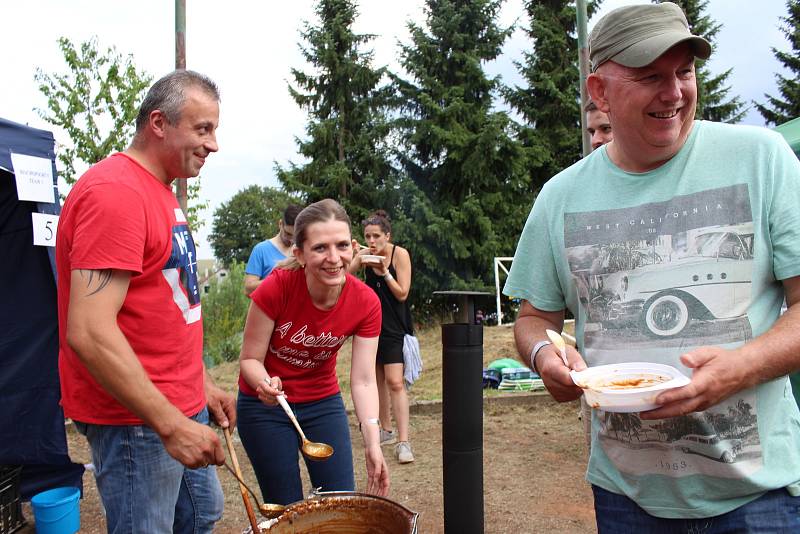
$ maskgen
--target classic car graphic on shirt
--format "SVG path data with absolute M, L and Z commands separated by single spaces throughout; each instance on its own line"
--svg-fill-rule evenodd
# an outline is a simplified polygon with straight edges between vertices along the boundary
M 703 412 L 681 417 L 652 421 L 642 420 L 637 414 L 596 411 L 596 416 L 600 426 L 599 442 L 607 456 L 625 471 L 633 474 L 652 473 L 680 476 L 700 473 L 727 478 L 734 478 L 761 468 L 761 445 L 758 433 L 755 409 L 755 396 L 749 391 L 734 400 L 728 400 Z
M 693 453 L 702 455 L 711 458 L 718 458 L 722 461 L 728 463 L 732 463 L 737 454 L 741 451 L 743 440 L 738 438 L 724 439 L 717 434 L 702 435 L 696 434 L 688 434 L 673 443 L 673 447 L 679 448 L 685 453 Z
M 638 324 L 643 332 L 654 337 L 668 337 L 680 335 L 693 319 L 703 320 L 726 319 L 744 316 L 749 302 L 752 270 L 753 236 L 752 223 L 732 226 L 711 227 L 698 230 L 691 238 L 692 244 L 686 255 L 669 262 L 654 263 L 636 268 L 618 277 L 616 291 L 603 319 L 606 327 L 627 323 Z
M 583 327 L 582 351 L 590 366 L 628 361 L 649 361 L 681 367 L 679 355 L 703 344 L 733 348 L 753 337 L 747 314 L 750 303 L 755 245 L 753 221 L 747 185 L 737 185 L 674 197 L 664 201 L 611 210 L 565 214 L 565 251 L 576 293 L 579 321 Z M 643 420 L 637 414 L 593 411 L 594 425 L 598 425 L 597 442 L 606 456 L 622 471 L 633 474 L 662 474 L 675 477 L 704 474 L 733 479 L 755 471 L 763 465 L 762 450 L 757 421 L 757 399 L 753 390 L 745 390 L 701 413 L 655 421 Z M 692 370 L 681 368 L 690 377 Z
M 616 222 L 584 227 L 586 236 L 575 246 L 567 248 L 567 255 L 581 308 L 587 315 L 587 344 L 600 338 L 599 332 L 608 332 L 613 338 L 647 338 L 662 340 L 680 336 L 693 338 L 718 337 L 699 344 L 739 341 L 751 337 L 746 316 L 750 295 L 754 242 L 751 216 L 743 216 L 741 206 L 743 202 L 750 206 L 745 191 L 728 189 L 712 202 L 706 199 L 704 193 L 676 198 L 669 202 L 631 208 L 630 213 L 591 213 L 591 219 Z M 585 219 L 590 214 L 567 214 Z M 598 240 L 594 244 L 587 241 L 590 234 Z

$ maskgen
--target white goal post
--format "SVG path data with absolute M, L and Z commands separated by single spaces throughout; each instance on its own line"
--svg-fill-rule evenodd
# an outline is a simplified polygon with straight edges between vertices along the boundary
M 505 272 L 506 276 L 509 274 L 509 270 L 503 262 L 508 262 L 510 268 L 510 263 L 513 262 L 513 257 L 494 257 L 494 271 L 496 290 L 497 326 L 502 326 L 501 297 L 501 292 L 499 274 L 501 268 Z M 564 336 L 567 343 L 573 346 L 576 345 L 575 337 L 568 332 L 562 331 L 562 336 Z M 569 328 L 569 327 L 575 323 L 574 319 L 566 319 L 564 322 L 564 326 Z M 575 331 L 575 326 L 571 326 L 571 332 Z
M 496 301 L 497 323 L 498 327 L 502 325 L 501 296 L 501 292 L 499 272 L 501 268 L 505 272 L 506 276 L 509 274 L 509 270 L 503 262 L 508 262 L 510 268 L 510 264 L 513 260 L 513 257 L 494 257 L 494 273 L 496 289 Z

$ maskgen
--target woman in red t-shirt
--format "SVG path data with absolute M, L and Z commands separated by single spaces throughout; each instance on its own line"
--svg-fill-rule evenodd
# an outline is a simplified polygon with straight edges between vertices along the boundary
M 384 496 L 389 492 L 389 473 L 380 448 L 375 360 L 381 324 L 381 305 L 375 293 L 346 270 L 353 257 L 353 243 L 349 219 L 343 208 L 333 200 L 327 199 L 307 206 L 296 218 L 293 257 L 279 264 L 252 294 L 241 350 L 238 407 L 239 434 L 255 471 L 264 499 L 269 502 L 287 504 L 303 499 L 297 456 L 301 443 L 294 427 L 277 402 L 276 395 L 285 394 L 308 440 L 330 444 L 334 449 L 333 457 L 321 462 L 305 462 L 313 485 L 325 491 L 351 491 L 355 489 L 349 426 L 336 375 L 336 358 L 340 347 L 348 337 L 353 336 L 350 384 L 353 401 L 365 443 L 368 493 Z

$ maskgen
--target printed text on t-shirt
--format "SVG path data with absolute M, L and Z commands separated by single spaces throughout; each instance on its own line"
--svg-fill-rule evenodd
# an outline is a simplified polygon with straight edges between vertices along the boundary
M 268 350 L 278 358 L 292 365 L 303 368 L 314 368 L 318 366 L 324 361 L 332 357 L 348 336 L 335 336 L 329 331 L 314 335 L 307 333 L 308 325 L 303 325 L 291 334 L 292 321 L 277 326 L 276 331 L 282 339 L 289 335 L 289 343 L 296 346 L 289 346 L 275 347 L 271 344 Z M 307 348 L 330 348 L 335 350 L 314 351 L 313 355 Z

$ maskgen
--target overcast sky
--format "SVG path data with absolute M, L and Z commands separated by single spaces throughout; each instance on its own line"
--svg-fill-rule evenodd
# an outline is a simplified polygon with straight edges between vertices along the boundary
M 278 186 L 273 170 L 274 162 L 301 161 L 296 154 L 295 137 L 304 135 L 305 117 L 288 95 L 289 68 L 304 66 L 297 44 L 303 21 L 314 21 L 313 1 L 187 0 L 187 67 L 207 74 L 219 84 L 222 94 L 220 127 L 218 133 L 220 152 L 209 157 L 202 172 L 202 197 L 212 204 L 205 214 L 206 225 L 197 235 L 199 258 L 213 257 L 207 238 L 214 209 L 238 191 L 251 184 Z M 158 78 L 174 68 L 174 2 L 167 0 L 114 1 L 110 0 L 31 0 L 5 3 L 0 43 L 3 59 L 3 80 L 0 86 L 0 117 L 49 130 L 54 129 L 33 110 L 47 106 L 33 79 L 37 67 L 50 74 L 67 70 L 56 41 L 61 35 L 70 38 L 76 45 L 96 35 L 102 48 L 114 45 L 121 53 L 133 55 L 137 66 Z M 764 101 L 763 93 L 776 95 L 775 72 L 785 73 L 769 49 L 791 50 L 780 28 L 779 17 L 786 16 L 785 0 L 709 0 L 707 14 L 722 25 L 709 66 L 714 74 L 733 68 L 730 83 L 733 92 L 746 101 Z M 407 20 L 423 21 L 422 0 L 361 0 L 356 32 L 377 34 L 373 44 L 376 63 L 397 70 L 398 41 L 408 42 Z M 521 58 L 521 52 L 531 47 L 525 36 L 518 30 L 505 45 L 503 57 L 486 66 L 491 75 L 501 75 L 507 84 L 521 84 L 512 62 Z M 522 0 L 505 0 L 500 24 L 526 23 Z M 642 1 L 605 0 L 601 15 L 613 8 Z M 760 115 L 753 110 L 747 116 L 744 123 L 764 124 Z M 57 141 L 69 143 L 62 132 L 54 131 Z M 590 30 L 598 16 L 589 21 Z

